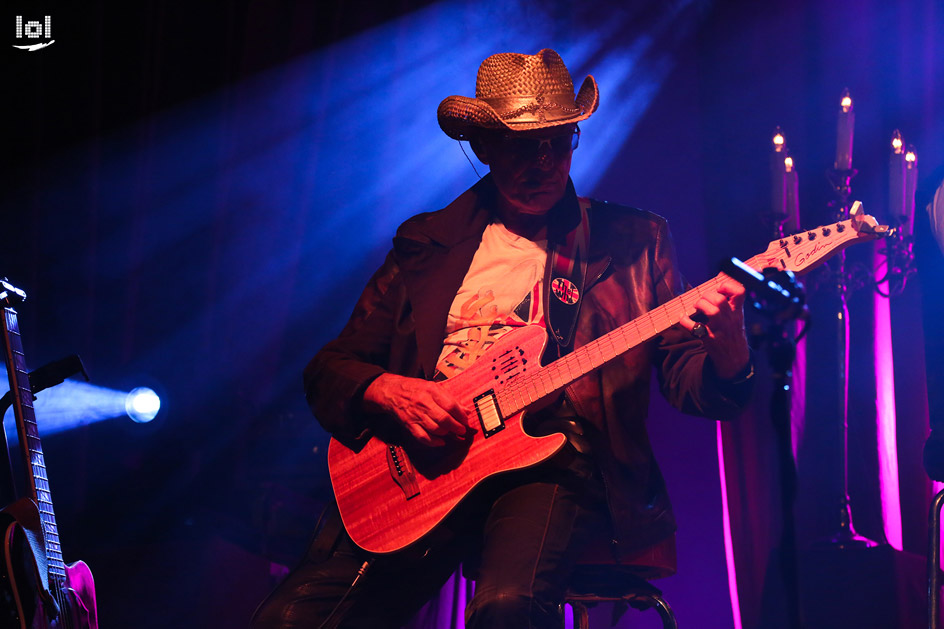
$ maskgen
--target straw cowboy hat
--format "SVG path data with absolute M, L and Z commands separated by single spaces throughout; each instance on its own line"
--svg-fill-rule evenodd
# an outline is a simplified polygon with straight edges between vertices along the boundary
M 476 84 L 476 98 L 450 96 L 443 100 L 437 111 L 439 124 L 445 133 L 453 139 L 466 140 L 477 130 L 486 129 L 520 131 L 543 128 L 578 122 L 586 119 L 598 108 L 599 96 L 596 81 L 592 76 L 587 76 L 576 95 L 571 76 L 558 53 L 550 49 L 544 49 L 533 55 L 514 53 L 499 53 L 486 58 L 479 67 Z

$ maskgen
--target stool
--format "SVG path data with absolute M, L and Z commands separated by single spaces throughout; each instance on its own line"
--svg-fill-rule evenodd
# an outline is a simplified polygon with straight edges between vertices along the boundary
M 928 629 L 938 629 L 940 617 L 940 592 L 941 588 L 940 577 L 941 568 L 940 559 L 941 536 L 940 532 L 942 504 L 944 504 L 944 489 L 932 499 L 929 514 L 929 527 L 928 534 L 929 538 L 928 549 Z
M 676 558 L 675 535 L 631 555 L 622 557 L 617 561 L 609 550 L 601 546 L 592 548 L 577 565 L 564 599 L 574 610 L 575 627 L 579 629 L 589 629 L 589 607 L 601 602 L 621 603 L 643 611 L 654 607 L 661 617 L 664 629 L 677 629 L 677 622 L 671 608 L 659 589 L 650 584 L 647 580 L 670 576 L 676 572 Z

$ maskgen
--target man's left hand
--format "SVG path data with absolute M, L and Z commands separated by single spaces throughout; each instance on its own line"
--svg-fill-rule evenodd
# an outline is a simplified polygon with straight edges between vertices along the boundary
M 717 290 L 703 294 L 694 307 L 701 315 L 702 324 L 706 329 L 706 333 L 701 336 L 705 348 L 718 376 L 723 379 L 731 379 L 747 366 L 750 356 L 744 324 L 743 304 L 745 297 L 745 289 L 741 284 L 725 276 Z M 697 322 L 685 315 L 680 321 L 680 325 L 691 332 Z

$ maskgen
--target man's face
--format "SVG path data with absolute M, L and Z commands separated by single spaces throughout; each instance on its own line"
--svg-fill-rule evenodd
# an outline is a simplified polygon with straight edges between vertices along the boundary
M 562 197 L 566 189 L 572 159 L 572 144 L 577 126 L 570 124 L 551 128 L 498 135 L 489 135 L 482 138 L 483 152 L 477 151 L 481 160 L 489 165 L 496 186 L 508 209 L 522 214 L 539 215 L 546 214 Z

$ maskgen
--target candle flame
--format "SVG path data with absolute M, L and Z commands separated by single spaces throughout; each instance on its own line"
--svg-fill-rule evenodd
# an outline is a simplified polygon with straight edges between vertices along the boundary
M 895 129 L 892 136 L 891 144 L 894 154 L 900 154 L 903 152 L 904 146 L 902 135 L 898 129 Z
M 784 163 L 786 172 L 791 172 L 793 169 L 794 164 L 793 161 L 792 157 L 788 156 L 784 159 Z
M 840 104 L 843 112 L 848 113 L 852 108 L 852 99 L 848 89 L 845 89 L 841 96 L 841 100 Z
M 917 161 L 916 153 L 913 149 L 906 152 L 905 159 L 909 168 Z
M 772 139 L 773 144 L 775 152 L 779 152 L 784 148 L 785 141 L 784 137 L 778 126 Z

